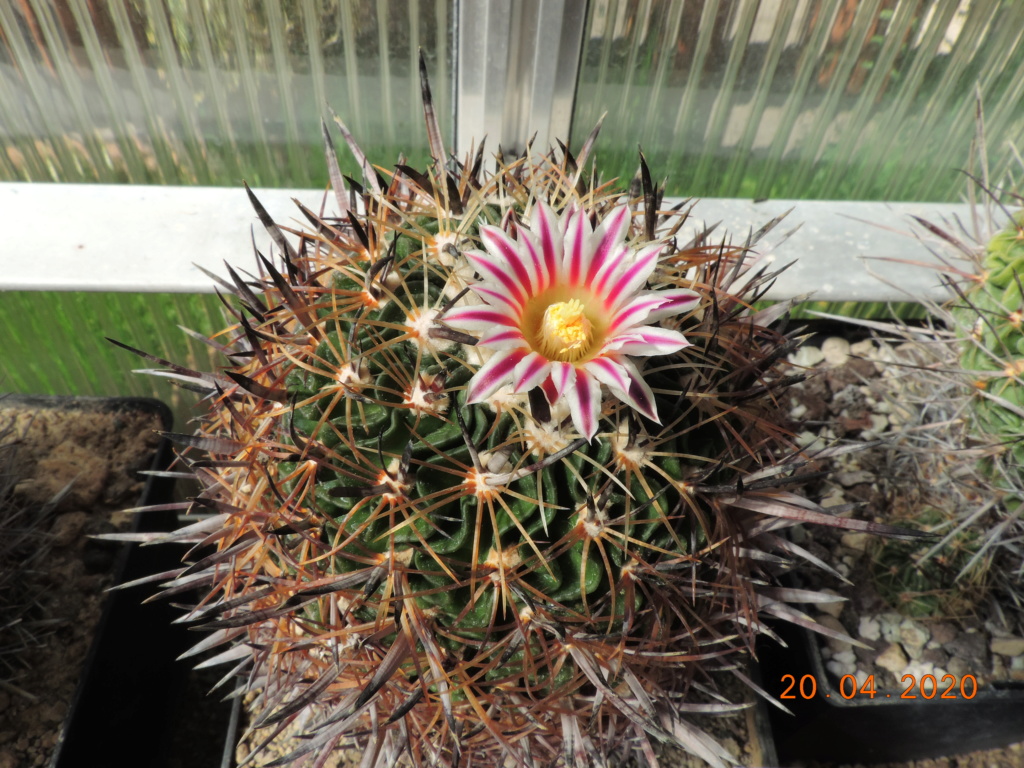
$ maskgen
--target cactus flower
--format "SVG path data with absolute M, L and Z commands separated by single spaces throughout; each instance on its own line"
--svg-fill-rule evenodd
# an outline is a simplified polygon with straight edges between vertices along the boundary
M 550 404 L 565 397 L 575 428 L 589 440 L 597 433 L 601 404 L 601 385 L 644 416 L 660 423 L 653 395 L 632 358 L 673 353 L 690 345 L 681 332 L 656 325 L 657 321 L 692 309 L 698 300 L 697 293 L 684 289 L 645 290 L 663 246 L 658 243 L 634 250 L 625 242 L 630 222 L 629 208 L 623 205 L 616 208 L 594 229 L 584 211 L 573 208 L 560 220 L 548 206 L 539 202 L 533 209 L 530 228 L 518 227 L 516 240 L 497 226 L 481 227 L 481 237 L 485 250 L 465 253 L 482 280 L 470 287 L 482 303 L 454 308 L 443 319 L 452 326 L 481 333 L 476 346 L 494 352 L 468 383 L 467 402 L 482 402 L 507 382 L 517 394 L 541 386 Z

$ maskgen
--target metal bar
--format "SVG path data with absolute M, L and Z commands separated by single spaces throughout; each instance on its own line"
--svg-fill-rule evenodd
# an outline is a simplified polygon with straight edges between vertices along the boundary
M 224 261 L 243 268 L 253 264 L 251 230 L 262 253 L 270 252 L 270 244 L 241 188 L 17 183 L 1 183 L 0 210 L 19 226 L 8 228 L 0 290 L 61 290 L 211 293 L 214 286 L 195 264 L 222 275 Z M 937 240 L 913 225 L 912 214 L 935 223 L 972 220 L 967 204 L 813 201 L 706 199 L 698 201 L 677 240 L 684 243 L 707 225 L 719 223 L 710 242 L 742 243 L 750 231 L 792 208 L 786 220 L 755 250 L 777 266 L 795 262 L 780 278 L 768 297 L 779 299 L 808 294 L 825 301 L 903 301 L 944 296 L 938 271 L 918 264 L 940 265 L 940 254 L 950 255 Z M 267 211 L 282 225 L 305 226 L 293 198 L 318 211 L 325 195 L 322 190 L 256 190 Z M 54 211 L 59 212 L 60 227 L 53 227 Z M 680 200 L 665 200 L 666 207 Z
M 567 140 L 570 130 L 587 0 L 524 0 L 514 3 L 501 0 L 489 0 L 485 2 L 464 2 L 459 5 L 456 152 L 461 157 L 486 136 L 492 151 L 500 145 L 506 152 L 521 152 L 534 134 L 536 148 L 544 150 L 557 139 Z

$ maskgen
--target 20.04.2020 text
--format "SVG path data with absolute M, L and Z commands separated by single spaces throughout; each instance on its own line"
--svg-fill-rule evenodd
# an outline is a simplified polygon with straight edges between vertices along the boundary
M 975 676 L 968 674 L 959 678 L 948 673 L 937 679 L 935 675 L 927 674 L 920 677 L 908 674 L 901 677 L 901 683 L 907 685 L 897 698 L 904 699 L 972 699 L 977 694 L 978 686 Z M 812 699 L 817 695 L 818 685 L 814 675 L 806 674 L 797 679 L 793 674 L 782 675 L 781 683 L 788 684 L 778 698 L 783 699 Z M 849 700 L 861 696 L 865 696 L 872 700 L 878 694 L 892 699 L 893 694 L 879 694 L 875 685 L 874 675 L 869 675 L 860 685 L 854 676 L 847 674 L 840 679 L 838 690 L 842 698 Z

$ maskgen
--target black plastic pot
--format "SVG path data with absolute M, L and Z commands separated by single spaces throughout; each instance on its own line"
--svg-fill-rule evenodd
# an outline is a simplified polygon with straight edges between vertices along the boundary
M 75 694 L 51 757 L 50 768 L 104 767 L 169 768 L 189 762 L 175 762 L 171 746 L 177 719 L 188 704 L 181 699 L 190 673 L 189 663 L 174 661 L 197 638 L 171 623 L 181 612 L 164 600 L 143 604 L 157 587 L 139 587 L 108 594 Z M 172 415 L 165 403 L 148 398 L 98 398 L 14 396 L 5 402 L 30 407 L 95 410 L 114 413 L 157 413 L 164 431 L 171 429 Z M 114 572 L 118 584 L 177 567 L 183 554 L 179 547 L 124 545 L 118 552 Z M 174 479 L 149 475 L 147 479 L 138 506 L 160 504 L 172 501 Z M 149 512 L 136 517 L 135 531 L 168 531 L 178 525 L 175 512 Z M 169 440 L 161 440 L 149 468 L 165 471 L 174 457 Z M 223 743 L 217 743 L 212 750 L 219 755 Z
M 901 698 L 902 690 L 878 690 L 874 697 L 854 692 L 849 682 L 842 693 L 833 684 L 820 653 L 818 641 L 810 631 L 790 625 L 773 626 L 789 647 L 783 648 L 769 640 L 759 646 L 763 687 L 778 699 L 787 689 L 790 696 L 781 702 L 793 712 L 791 716 L 771 707 L 770 717 L 781 766 L 800 760 L 863 764 L 933 758 L 1007 746 L 1024 739 L 1024 683 L 990 684 L 969 698 L 959 695 L 959 682 L 955 687 L 957 698 L 923 698 L 919 685 L 909 692 L 917 695 L 917 699 Z M 939 685 L 939 695 L 948 689 L 948 683 Z M 964 691 L 970 696 L 972 692 L 969 682 Z

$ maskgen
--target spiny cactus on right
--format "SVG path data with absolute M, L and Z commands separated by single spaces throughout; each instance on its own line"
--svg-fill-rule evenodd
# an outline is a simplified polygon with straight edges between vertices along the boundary
M 977 391 L 971 415 L 973 430 L 977 436 L 998 446 L 993 471 L 1011 471 L 1024 483 L 1024 346 L 1024 294 L 1021 276 L 1024 272 L 1024 210 L 1005 228 L 988 242 L 978 273 L 961 296 L 961 306 L 954 313 L 961 342 L 960 364 L 965 371 L 976 372 L 975 385 Z
M 933 324 L 927 328 L 897 325 L 892 329 L 925 356 L 906 361 L 896 398 L 908 417 L 900 429 L 894 430 L 891 446 L 894 458 L 912 465 L 912 481 L 902 485 L 920 490 L 920 506 L 909 502 L 898 521 L 922 527 L 942 536 L 937 542 L 910 547 L 886 545 L 901 563 L 892 573 L 894 586 L 913 584 L 909 589 L 897 589 L 902 599 L 927 594 L 930 599 L 915 602 L 916 607 L 961 615 L 994 598 L 1007 607 L 1018 606 L 1017 622 L 1024 622 L 1024 562 L 1018 544 L 1024 531 L 1024 304 L 1021 274 L 1024 268 L 1024 196 L 991 185 L 982 159 L 979 176 L 972 176 L 971 196 L 980 193 L 983 203 L 975 203 L 971 230 L 956 222 L 916 221 L 941 242 L 942 278 L 953 294 L 946 302 L 925 302 Z M 1000 211 L 1010 219 L 1008 225 L 996 224 Z M 926 570 L 933 574 L 930 583 L 919 580 Z M 979 107 L 979 148 L 984 147 Z M 1019 212 L 1011 216 L 1007 202 Z

